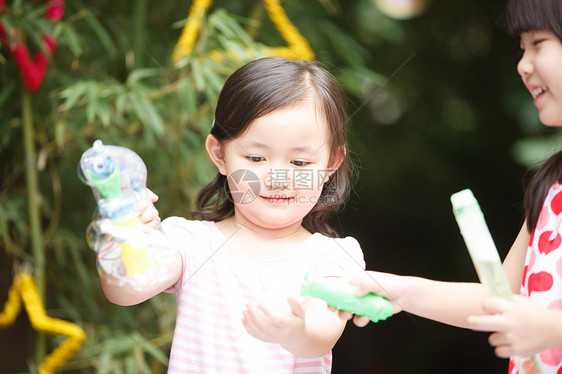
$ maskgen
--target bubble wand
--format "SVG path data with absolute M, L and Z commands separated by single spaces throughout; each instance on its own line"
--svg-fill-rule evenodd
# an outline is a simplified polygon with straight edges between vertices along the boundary
M 128 148 L 107 145 L 103 145 L 102 140 L 96 140 L 91 148 L 82 155 L 80 165 L 86 183 L 91 186 L 102 218 L 110 219 L 113 225 L 131 230 L 138 230 L 143 226 L 138 217 L 139 212 L 136 206 L 139 200 L 148 199 L 145 191 L 146 177 L 146 166 L 140 157 Z M 128 276 L 142 273 L 148 270 L 151 264 L 146 246 L 132 240 L 124 240 L 117 237 L 122 261 Z M 99 222 L 106 228 L 100 231 L 108 231 L 109 225 L 105 222 Z
M 322 299 L 332 306 L 339 309 L 359 315 L 366 316 L 373 322 L 377 322 L 381 320 L 385 320 L 393 315 L 393 308 L 391 303 L 381 296 L 370 293 L 363 296 L 356 296 L 356 287 L 335 277 L 323 277 L 312 280 L 308 274 L 301 288 L 301 296 L 310 296 Z
M 450 199 L 453 207 L 453 212 L 469 252 L 471 258 L 481 283 L 493 294 L 511 301 L 513 297 L 510 285 L 503 270 L 501 261 L 479 205 L 471 190 L 466 189 L 452 195 Z M 534 356 L 528 357 L 514 356 L 512 358 L 517 368 L 518 374 L 540 374 L 541 371 Z
M 139 202 L 150 200 L 146 192 L 146 167 L 140 156 L 128 148 L 103 144 L 100 140 L 96 140 L 91 148 L 84 152 L 79 163 L 79 177 L 91 188 L 97 203 L 99 217 L 93 219 L 86 231 L 88 242 L 92 249 L 98 253 L 97 260 L 98 270 L 102 270 L 107 282 L 132 292 L 143 291 L 155 284 L 166 282 L 174 273 L 173 269 L 177 268 L 177 243 L 167 236 L 161 227 L 153 228 L 143 224 L 139 218 L 140 213 Z

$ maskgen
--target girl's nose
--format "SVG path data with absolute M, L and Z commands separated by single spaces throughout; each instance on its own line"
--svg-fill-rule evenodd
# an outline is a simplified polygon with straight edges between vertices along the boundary
M 522 56 L 517 65 L 517 70 L 522 79 L 524 80 L 526 76 L 527 76 L 532 73 L 534 69 L 534 64 L 533 66 L 532 60 L 529 54 L 524 52 L 523 56 Z
M 288 189 L 291 182 L 290 171 L 289 169 L 271 169 L 264 175 L 264 183 L 266 188 L 270 190 L 283 190 Z

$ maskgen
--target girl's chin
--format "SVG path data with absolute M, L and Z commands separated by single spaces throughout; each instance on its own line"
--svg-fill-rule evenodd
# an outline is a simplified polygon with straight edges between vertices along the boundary
M 539 119 L 542 124 L 549 127 L 562 127 L 562 113 L 558 113 L 557 115 L 554 115 L 546 113 L 540 113 L 539 111 Z

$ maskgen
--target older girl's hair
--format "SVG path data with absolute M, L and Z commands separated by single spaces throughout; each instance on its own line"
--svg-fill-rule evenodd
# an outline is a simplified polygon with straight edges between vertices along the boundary
M 257 59 L 245 65 L 233 73 L 227 80 L 219 96 L 215 113 L 215 123 L 210 133 L 222 142 L 234 139 L 245 132 L 253 121 L 276 110 L 310 98 L 311 94 L 315 96 L 327 121 L 330 135 L 330 161 L 335 161 L 340 155 L 344 157 L 342 164 L 331 176 L 324 186 L 317 203 L 304 219 L 303 226 L 313 232 L 319 232 L 328 236 L 336 237 L 337 233 L 325 222 L 329 214 L 339 209 L 349 195 L 349 159 L 345 148 L 347 140 L 347 119 L 343 94 L 333 75 L 316 63 L 275 57 Z M 197 198 L 197 210 L 191 214 L 195 218 L 218 221 L 233 214 L 234 206 L 225 175 L 218 173 L 214 180 L 201 190 Z
M 510 0 L 507 6 L 507 20 L 509 32 L 517 38 L 524 32 L 535 30 L 547 30 L 553 32 L 562 41 L 562 33 L 561 10 L 562 2 L 559 0 Z
M 561 11 L 562 1 L 558 0 L 510 0 L 507 9 L 507 20 L 509 32 L 519 40 L 521 33 L 536 30 L 545 30 L 553 32 L 562 42 L 562 26 Z M 551 186 L 556 182 L 562 182 L 562 152 L 558 152 L 547 160 L 543 164 L 531 179 L 526 189 L 524 200 L 524 204 L 527 230 L 533 232 L 538 220 L 545 199 Z
M 559 152 L 547 159 L 539 169 L 533 176 L 525 192 L 524 205 L 526 216 L 527 228 L 530 233 L 533 232 L 538 220 L 545 199 L 551 186 L 557 182 L 562 183 L 562 151 Z

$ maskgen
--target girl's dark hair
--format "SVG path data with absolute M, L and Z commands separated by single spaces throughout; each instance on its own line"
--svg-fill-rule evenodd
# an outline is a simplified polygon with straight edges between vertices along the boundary
M 559 0 L 510 0 L 507 7 L 507 21 L 510 34 L 511 34 L 519 40 L 521 33 L 534 30 L 547 30 L 553 32 L 562 42 L 562 27 L 561 10 L 562 2 Z M 526 190 L 524 200 L 524 204 L 527 228 L 529 232 L 533 231 L 537 223 L 544 201 L 551 186 L 556 182 L 562 182 L 562 150 L 549 158 L 539 169 L 532 178 Z
M 254 120 L 286 106 L 310 98 L 311 93 L 317 98 L 322 112 L 327 120 L 330 136 L 330 159 L 334 162 L 345 148 L 347 140 L 346 130 L 347 122 L 343 93 L 334 77 L 317 63 L 276 57 L 257 59 L 245 65 L 236 71 L 227 79 L 219 96 L 215 113 L 215 123 L 210 133 L 222 142 L 234 139 L 245 132 Z M 337 233 L 325 222 L 329 214 L 339 209 L 348 196 L 349 190 L 349 159 L 346 152 L 343 162 L 324 185 L 319 201 L 303 220 L 303 226 L 313 232 L 319 232 L 330 237 L 338 237 Z M 234 206 L 225 176 L 218 173 L 214 180 L 200 191 L 196 203 L 196 211 L 191 214 L 195 218 L 218 221 L 232 215 Z
M 524 206 L 526 214 L 527 228 L 529 232 L 533 231 L 536 225 L 545 199 L 551 186 L 556 182 L 562 183 L 562 151 L 559 151 L 544 162 L 544 163 L 535 174 L 532 178 L 526 190 L 524 200 Z
M 553 32 L 562 41 L 561 3 L 560 0 L 510 0 L 507 6 L 507 20 L 509 32 L 518 39 L 521 33 L 533 30 L 547 30 Z

